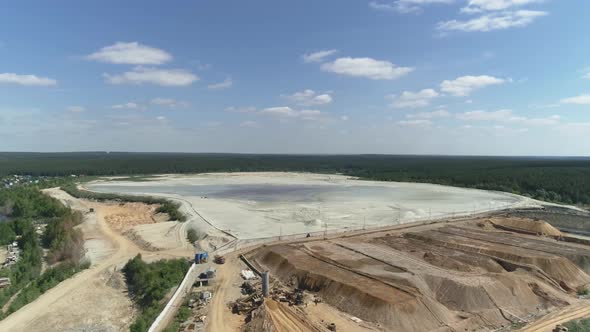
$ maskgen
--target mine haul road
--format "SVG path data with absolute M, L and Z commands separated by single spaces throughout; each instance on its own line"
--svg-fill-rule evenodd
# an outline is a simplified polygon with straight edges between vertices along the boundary
M 87 214 L 81 226 L 86 241 L 91 240 L 103 240 L 104 246 L 100 250 L 99 258 L 92 262 L 91 267 L 62 282 L 48 291 L 32 302 L 0 321 L 0 331 L 15 331 L 42 332 L 72 330 L 77 330 L 104 325 L 120 331 L 128 330 L 134 312 L 133 304 L 124 290 L 114 289 L 106 284 L 113 272 L 120 269 L 128 260 L 139 254 L 147 260 L 153 260 L 167 258 L 190 257 L 193 252 L 183 243 L 179 243 L 177 248 L 159 251 L 146 251 L 124 236 L 112 230 L 104 220 L 109 208 L 104 204 L 77 199 L 60 190 L 53 188 L 45 192 L 58 199 L 71 208 L 86 213 L 91 207 L 96 212 Z M 176 234 L 178 240 L 184 242 L 184 234 Z M 175 227 L 174 231 L 180 233 L 184 231 L 183 227 Z

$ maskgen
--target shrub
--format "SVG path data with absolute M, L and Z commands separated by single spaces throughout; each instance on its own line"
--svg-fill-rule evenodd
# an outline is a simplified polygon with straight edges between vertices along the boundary
M 187 231 L 187 238 L 190 243 L 193 244 L 201 238 L 200 234 L 194 229 L 192 228 Z

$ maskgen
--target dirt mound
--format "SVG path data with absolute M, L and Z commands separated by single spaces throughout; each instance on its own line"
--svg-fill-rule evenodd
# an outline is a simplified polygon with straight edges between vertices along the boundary
M 326 263 L 316 258 L 310 256 L 295 248 L 286 246 L 277 246 L 258 251 L 254 259 L 259 264 L 270 270 L 272 274 L 284 282 L 312 292 L 318 292 L 325 302 L 341 310 L 364 320 L 380 324 L 393 331 L 431 331 L 446 325 L 455 320 L 455 316 L 444 307 L 435 301 L 420 294 L 410 294 L 392 284 L 388 284 Z
M 151 251 L 158 251 L 163 249 L 155 246 L 151 243 L 147 241 L 134 229 L 129 229 L 122 234 L 132 241 L 142 249 L 144 250 Z
M 423 259 L 430 264 L 447 269 L 465 272 L 474 272 L 475 269 L 473 267 L 458 260 L 432 252 L 427 252 L 423 254 Z
M 242 327 L 241 331 L 280 332 L 320 332 L 321 330 L 306 321 L 297 310 L 296 308 L 289 308 L 282 304 L 271 299 L 266 299 L 263 305 L 262 305 L 251 313 L 251 319 L 246 325 Z
M 496 218 L 489 220 L 494 226 L 511 230 L 532 234 L 537 234 L 545 236 L 562 236 L 562 233 L 557 229 L 546 222 L 541 220 L 528 219 L 524 218 Z
M 561 285 L 562 288 L 573 289 L 590 283 L 590 277 L 567 258 L 539 251 L 534 251 L 530 249 L 509 247 L 504 245 L 497 245 L 472 239 L 466 239 L 442 229 L 441 231 L 429 231 L 418 233 L 407 233 L 405 236 L 414 240 L 421 241 L 432 245 L 436 245 L 447 248 L 469 252 L 474 255 L 483 255 L 496 260 L 509 272 L 521 269 L 534 273 L 538 273 L 554 283 Z
M 265 305 L 261 305 L 260 307 L 254 310 L 251 314 L 251 320 L 241 328 L 241 331 L 246 332 L 252 331 L 269 332 L 275 332 L 276 330 L 273 323 L 271 318 L 267 310 Z
M 169 220 L 167 214 L 157 213 L 156 212 L 158 205 L 149 205 L 142 203 L 108 203 L 109 208 L 104 210 L 108 212 L 104 214 L 104 218 L 108 225 L 114 230 L 122 233 L 131 228 L 137 225 L 150 224 Z
M 495 228 L 491 220 L 487 219 L 485 220 L 481 220 L 476 223 L 476 224 L 480 229 L 485 230 L 492 231 L 490 230 L 495 230 Z

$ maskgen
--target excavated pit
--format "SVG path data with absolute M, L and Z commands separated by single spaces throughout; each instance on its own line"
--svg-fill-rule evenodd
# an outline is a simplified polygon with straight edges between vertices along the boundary
M 285 285 L 300 288 L 318 295 L 328 304 L 347 314 L 375 324 L 389 331 L 433 331 L 486 329 L 496 329 L 533 318 L 575 301 L 575 291 L 590 284 L 590 276 L 586 273 L 590 251 L 582 245 L 560 242 L 553 238 L 491 227 L 488 221 L 476 220 L 460 224 L 423 227 L 403 233 L 365 235 L 341 239 L 265 247 L 249 254 L 251 260 Z M 510 221 L 502 225 L 541 227 L 548 236 L 556 233 L 548 226 Z

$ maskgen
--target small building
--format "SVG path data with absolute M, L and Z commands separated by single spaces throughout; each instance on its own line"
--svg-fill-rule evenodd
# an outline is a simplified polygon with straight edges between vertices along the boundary
M 202 300 L 209 302 L 210 301 L 212 297 L 212 293 L 208 291 L 205 291 L 200 294 L 201 301 Z
M 251 280 L 256 278 L 256 276 L 253 271 L 249 270 L 242 270 L 240 274 L 241 274 L 242 278 L 246 280 Z
M 195 253 L 195 264 L 199 264 L 206 263 L 208 260 L 208 253 L 206 252 Z

